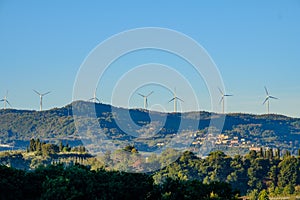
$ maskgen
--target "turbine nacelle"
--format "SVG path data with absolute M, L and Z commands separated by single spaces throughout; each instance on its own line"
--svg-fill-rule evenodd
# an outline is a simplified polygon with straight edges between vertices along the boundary
M 40 111 L 42 111 L 42 104 L 43 96 L 47 95 L 48 94 L 52 92 L 50 91 L 45 93 L 41 93 L 33 89 L 34 92 L 38 95 L 39 95 L 40 99 Z
M 137 94 L 144 98 L 144 109 L 147 109 L 148 105 L 148 97 L 152 94 L 153 94 L 154 91 L 151 91 L 148 95 L 144 95 L 140 93 Z
M 176 98 L 176 100 L 180 100 L 181 102 L 185 102 L 183 100 L 178 97 L 175 97 L 171 99 L 171 101 L 170 99 L 168 103 L 174 101 Z
M 38 91 L 34 90 L 33 90 L 35 93 L 41 97 L 42 97 L 50 93 L 51 93 L 51 91 L 44 93 L 39 93 Z
M 7 104 L 11 107 L 12 107 L 8 100 L 7 101 L 8 91 L 6 91 L 6 94 L 3 99 L 0 100 L 1 101 L 5 102 L 4 103 L 4 109 L 6 109 L 6 104 Z
M 169 103 L 173 101 L 174 101 L 174 111 L 176 114 L 177 110 L 177 100 L 182 101 L 180 102 L 184 102 L 182 99 L 176 96 L 176 88 L 175 88 L 173 93 L 174 97 L 170 100 L 167 102 Z
M 88 100 L 91 101 L 95 103 L 97 102 L 100 103 L 102 102 L 97 98 L 96 93 L 97 87 L 96 90 L 94 92 L 94 96 Z
M 267 104 L 267 114 L 269 114 L 270 100 L 270 99 L 274 99 L 278 100 L 278 98 L 270 95 L 265 85 L 264 89 L 265 88 L 266 97 L 263 103 L 263 106 L 266 102 Z
M 225 103 L 224 102 L 226 97 L 234 96 L 230 94 L 225 94 L 219 87 L 218 89 L 221 94 L 221 98 L 219 104 L 223 103 L 222 104 L 222 111 L 224 115 L 225 109 Z

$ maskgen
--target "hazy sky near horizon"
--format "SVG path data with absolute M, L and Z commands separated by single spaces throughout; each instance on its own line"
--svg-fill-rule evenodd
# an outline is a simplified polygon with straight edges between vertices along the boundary
M 267 112 L 262 103 L 265 97 L 264 85 L 268 88 L 270 93 L 280 99 L 272 101 L 270 106 L 271 112 L 300 118 L 300 1 L 296 0 L 282 1 L 276 0 L 256 1 L 210 1 L 109 1 L 105 2 L 97 1 L 26 1 L 3 0 L 0 3 L 0 99 L 8 92 L 8 99 L 14 108 L 23 109 L 39 109 L 39 99 L 32 89 L 42 92 L 53 91 L 44 98 L 44 108 L 61 107 L 71 102 L 74 82 L 79 69 L 84 60 L 97 45 L 111 36 L 130 29 L 146 27 L 159 27 L 176 30 L 192 38 L 203 46 L 216 64 L 222 77 L 227 92 L 235 96 L 226 99 L 226 111 L 231 112 L 242 112 L 260 114 Z M 171 92 L 154 86 L 141 88 L 132 95 L 129 107 L 143 107 L 143 101 L 136 92 L 146 93 L 155 90 L 149 101 L 150 106 L 157 104 L 153 109 L 172 110 L 174 105 L 166 102 L 173 97 Z M 145 50 L 141 55 L 131 55 L 121 63 L 111 68 L 104 80 L 109 80 L 111 76 L 123 72 L 117 68 L 127 64 L 127 70 L 134 66 L 136 60 L 150 62 L 152 57 L 158 58 L 157 62 L 165 59 L 170 66 L 182 63 L 171 56 Z M 211 111 L 209 96 L 204 84 L 195 82 L 193 86 L 196 90 L 201 110 Z M 113 82 L 107 81 L 106 90 L 97 91 L 97 96 L 105 103 L 111 103 L 109 97 Z M 174 83 L 178 96 L 186 101 L 182 104 L 183 110 L 192 110 L 188 102 L 189 97 L 185 91 L 180 90 L 180 83 Z M 119 106 L 125 106 L 121 102 Z

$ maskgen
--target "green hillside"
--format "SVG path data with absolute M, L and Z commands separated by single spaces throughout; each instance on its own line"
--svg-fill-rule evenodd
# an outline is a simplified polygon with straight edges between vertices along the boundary
M 91 121 L 96 122 L 96 127 L 101 127 L 105 132 L 105 140 L 113 140 L 117 145 L 119 141 L 126 142 L 135 146 L 141 151 L 156 150 L 167 144 L 174 138 L 176 134 L 184 132 L 186 138 L 192 139 L 192 144 L 180 144 L 186 147 L 187 146 L 195 152 L 208 140 L 214 141 L 215 145 L 214 148 L 223 150 L 228 152 L 232 149 L 246 152 L 253 147 L 262 147 L 279 148 L 289 150 L 294 154 L 299 149 L 300 133 L 300 119 L 277 115 L 229 114 L 225 116 L 225 121 L 223 129 L 220 134 L 215 135 L 210 133 L 218 132 L 215 127 L 209 127 L 211 118 L 221 121 L 224 115 L 206 112 L 168 113 L 153 112 L 140 109 L 128 109 L 113 107 L 109 105 L 78 101 L 64 107 L 40 112 L 34 111 L 8 109 L 4 110 L 0 110 L 0 143 L 13 146 L 17 143 L 22 145 L 22 142 L 27 142 L 32 138 L 39 138 L 45 141 L 54 141 L 65 140 L 71 144 L 78 144 L 80 136 L 87 140 L 97 136 L 99 130 L 89 129 L 93 126 Z M 76 129 L 74 119 L 85 129 L 81 130 Z M 200 121 L 196 119 L 200 117 Z

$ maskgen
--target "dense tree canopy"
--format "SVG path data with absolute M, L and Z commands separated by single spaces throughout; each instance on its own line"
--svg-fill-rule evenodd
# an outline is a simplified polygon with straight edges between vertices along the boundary
M 67 146 L 62 144 L 56 145 L 44 143 L 37 140 L 31 140 L 27 153 L 15 152 L 3 152 L 0 156 L 1 164 L 29 170 L 27 165 L 33 166 L 30 171 L 24 171 L 2 166 L 0 175 L 1 191 L 7 192 L 7 198 L 14 194 L 9 191 L 21 190 L 20 198 L 40 195 L 44 199 L 55 199 L 59 197 L 73 196 L 80 199 L 84 193 L 94 194 L 94 196 L 85 196 L 91 199 L 98 198 L 98 193 L 110 199 L 110 195 L 120 195 L 117 199 L 123 199 L 133 193 L 149 198 L 155 196 L 164 199 L 172 199 L 181 198 L 181 194 L 187 199 L 196 195 L 206 195 L 206 198 L 219 198 L 222 193 L 211 188 L 213 185 L 224 184 L 224 188 L 231 187 L 241 195 L 249 195 L 253 200 L 266 194 L 271 197 L 280 196 L 300 195 L 300 157 L 286 152 L 281 155 L 279 150 L 262 149 L 257 152 L 252 150 L 244 156 L 238 155 L 231 157 L 220 151 L 211 152 L 208 156 L 203 158 L 198 157 L 193 153 L 188 151 L 181 153 L 169 148 L 160 155 L 154 155 L 149 156 L 146 163 L 140 163 L 141 155 L 135 146 L 128 146 L 115 152 L 107 152 L 101 157 L 95 157 L 85 152 L 83 147 L 71 148 L 66 153 L 63 149 Z M 136 171 L 146 169 L 154 165 L 159 169 L 151 174 L 142 174 L 121 173 L 125 170 L 132 169 Z M 232 198 L 234 193 L 229 189 Z M 43 157 L 47 160 L 37 160 Z M 192 187 L 199 187 L 193 191 Z M 14 195 L 12 199 L 20 197 Z M 36 189 L 32 191 L 31 187 Z M 31 160 L 27 158 L 31 156 Z
M 232 190 L 229 184 L 214 182 L 210 184 L 204 184 L 196 180 L 190 181 L 183 181 L 170 179 L 166 179 L 162 184 L 158 185 L 153 184 L 153 178 L 149 175 L 138 173 L 124 173 L 112 171 L 106 171 L 102 169 L 95 171 L 81 165 L 77 165 L 66 167 L 59 165 L 55 166 L 51 165 L 50 166 L 37 168 L 35 171 L 28 172 L 11 168 L 4 166 L 0 166 L 0 199 L 33 199 L 62 200 L 68 199 L 72 200 L 79 199 L 100 199 L 104 200 L 109 199 L 121 199 L 125 200 L 134 199 L 140 200 L 145 199 L 161 200 L 172 199 L 186 199 L 190 200 L 205 199 L 216 199 L 215 197 L 226 200 L 235 199 L 235 194 Z

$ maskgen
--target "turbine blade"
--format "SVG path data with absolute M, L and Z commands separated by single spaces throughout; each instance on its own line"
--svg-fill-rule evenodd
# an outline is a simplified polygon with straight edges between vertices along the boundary
M 269 96 L 269 98 L 276 99 L 278 100 L 280 98 L 272 97 L 274 96 Z
M 148 108 L 148 101 L 146 97 L 146 108 Z
M 174 98 L 176 97 L 172 98 L 172 99 L 168 101 L 168 103 L 176 99 Z
M 10 102 L 6 100 L 6 103 L 11 107 L 13 106 L 9 103 Z
M 146 96 L 139 93 L 137 94 L 143 97 L 144 97 Z
M 50 91 L 48 92 L 47 92 L 41 95 L 44 96 L 48 94 L 52 92 Z
M 268 97 L 264 100 L 263 104 L 265 104 L 269 99 L 269 97 Z
M 219 92 L 223 95 L 224 95 L 221 89 L 218 87 Z
M 219 103 L 220 105 L 224 99 L 224 96 L 222 96 Z
M 100 103 L 101 102 L 96 96 L 96 101 L 98 101 Z
M 149 97 L 154 91 L 152 91 L 145 97 Z
M 269 94 L 269 93 L 266 86 L 264 87 L 265 89 L 265 91 L 268 96 Z
M 33 90 L 36 94 L 41 95 L 39 92 L 33 89 Z
M 185 102 L 183 100 L 178 97 L 175 98 L 179 100 L 183 102 Z
M 227 94 L 223 96 L 229 97 L 234 95 L 228 94 Z

